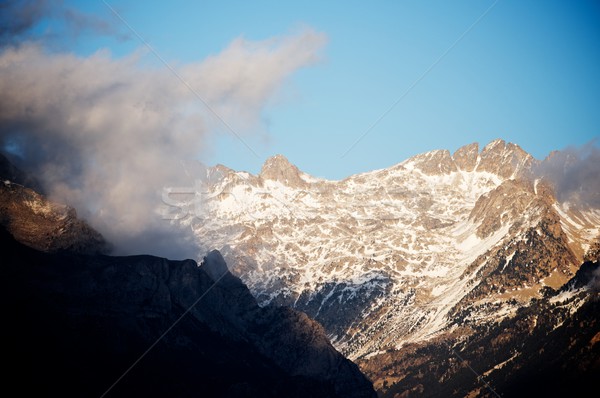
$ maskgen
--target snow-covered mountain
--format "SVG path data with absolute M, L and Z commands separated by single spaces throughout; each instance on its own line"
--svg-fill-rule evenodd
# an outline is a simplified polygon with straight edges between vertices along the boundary
M 498 323 L 529 303 L 532 298 L 541 297 L 544 287 L 559 288 L 574 275 L 585 254 L 600 232 L 600 211 L 557 201 L 550 182 L 531 173 L 539 162 L 516 145 L 497 139 L 480 150 L 478 144 L 465 145 L 453 154 L 444 149 L 418 155 L 389 168 L 356 175 L 337 182 L 315 178 L 301 171 L 280 155 L 267 159 L 259 175 L 235 171 L 220 165 L 209 169 L 195 182 L 194 199 L 179 207 L 180 222 L 191 225 L 199 241 L 208 249 L 218 249 L 223 253 L 232 271 L 246 283 L 261 304 L 274 303 L 288 305 L 305 312 L 323 325 L 337 348 L 352 358 L 364 358 L 411 343 L 424 342 L 457 330 L 467 336 L 475 326 Z

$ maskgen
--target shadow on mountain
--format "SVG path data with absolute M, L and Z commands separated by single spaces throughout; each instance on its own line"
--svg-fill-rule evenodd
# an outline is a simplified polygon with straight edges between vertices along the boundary
M 107 396 L 133 396 L 298 397 L 309 396 L 318 397 L 375 396 L 372 387 L 356 366 L 336 352 L 326 339 L 320 326 L 303 314 L 286 308 L 259 308 L 243 283 L 226 270 L 217 284 L 209 275 L 213 262 L 223 261 L 218 252 L 211 253 L 200 268 L 194 261 L 172 261 L 150 256 L 115 257 L 67 252 L 53 254 L 36 251 L 17 242 L 2 229 L 3 255 L 2 310 L 5 316 L 3 359 L 9 370 L 6 380 L 21 395 L 100 396 L 108 390 Z M 191 307 L 189 313 L 176 322 Z M 157 339 L 157 344 L 147 351 Z

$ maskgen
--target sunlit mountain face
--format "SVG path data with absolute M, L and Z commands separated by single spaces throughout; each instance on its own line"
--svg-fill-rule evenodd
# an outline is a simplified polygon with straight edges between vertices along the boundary
M 191 226 L 200 244 L 221 250 L 234 272 L 246 283 L 261 305 L 277 303 L 298 309 L 322 323 L 335 346 L 364 367 L 381 392 L 411 390 L 400 375 L 387 376 L 385 357 L 392 362 L 414 348 L 442 344 L 440 354 L 450 352 L 444 344 L 465 344 L 469 339 L 480 338 L 482 330 L 497 328 L 503 322 L 511 322 L 524 311 L 535 312 L 533 304 L 572 279 L 583 262 L 599 237 L 600 211 L 573 192 L 557 191 L 556 176 L 548 172 L 548 163 L 556 161 L 557 153 L 540 162 L 516 145 L 498 139 L 481 148 L 476 144 L 467 145 L 453 153 L 443 150 L 420 154 L 389 168 L 351 176 L 338 182 L 311 177 L 279 155 L 267 160 L 258 176 L 218 166 L 197 177 L 201 183 L 195 199 L 202 207 L 179 205 L 183 224 Z M 557 327 L 596 295 L 592 290 L 586 290 L 552 299 L 546 305 L 559 308 L 551 322 Z M 506 359 L 502 354 L 479 370 L 492 375 Z M 570 170 L 566 161 L 561 170 Z M 472 390 L 459 389 L 461 395 Z M 506 355 L 512 349 L 505 344 Z M 408 373 L 411 365 L 403 364 Z

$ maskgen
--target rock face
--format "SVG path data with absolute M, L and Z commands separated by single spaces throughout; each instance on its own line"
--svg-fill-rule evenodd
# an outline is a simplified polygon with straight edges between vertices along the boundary
M 459 169 L 464 171 L 471 172 L 476 168 L 479 155 L 479 146 L 477 143 L 473 143 L 460 148 L 454 153 L 453 158 L 456 164 Z
M 305 315 L 286 308 L 272 307 L 260 308 L 245 286 L 234 276 L 228 273 L 216 283 L 206 270 L 212 262 L 224 263 L 214 251 L 200 267 L 192 260 L 174 261 L 148 256 L 115 257 L 69 253 L 55 254 L 38 252 L 14 241 L 8 233 L 2 231 L 3 261 L 2 311 L 8 318 L 3 358 L 11 364 L 8 379 L 25 395 L 39 393 L 67 396 L 101 396 L 164 332 L 169 331 L 106 396 L 215 396 L 219 397 L 264 396 L 375 397 L 370 384 L 354 364 L 347 360 L 332 347 L 321 327 Z
M 527 153 L 517 145 L 512 143 L 507 143 L 502 140 L 495 140 L 484 147 L 479 157 L 479 162 L 475 170 L 481 171 L 485 171 L 496 174 L 503 178 L 509 178 L 517 176 L 522 172 L 528 170 L 532 165 L 534 160 L 532 156 Z
M 276 155 L 266 160 L 259 175 L 262 179 L 276 181 L 288 186 L 297 187 L 303 187 L 307 184 L 300 176 L 301 172 L 296 166 L 291 164 L 283 155 Z
M 52 202 L 34 190 L 24 184 L 31 184 L 33 179 L 10 164 L 6 158 L 0 157 L 0 225 L 6 229 L 19 241 L 31 247 L 42 251 L 53 252 L 65 250 L 91 254 L 108 252 L 109 247 L 101 235 L 78 217 L 74 209 L 64 205 Z
M 445 150 L 438 150 L 415 156 L 408 160 L 425 174 L 431 176 L 449 174 L 457 171 L 457 166 L 451 156 L 449 151 Z

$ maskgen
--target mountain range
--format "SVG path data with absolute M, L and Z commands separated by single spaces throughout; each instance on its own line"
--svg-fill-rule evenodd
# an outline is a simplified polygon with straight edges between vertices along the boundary
M 210 168 L 195 181 L 196 193 L 193 201 L 179 203 L 179 222 L 190 226 L 203 246 L 220 250 L 236 275 L 247 284 L 261 305 L 278 304 L 301 310 L 322 324 L 336 348 L 361 365 L 382 396 L 462 396 L 490 392 L 480 380 L 497 378 L 510 363 L 529 361 L 528 350 L 521 350 L 513 340 L 528 321 L 531 341 L 540 342 L 539 334 L 563 329 L 576 315 L 588 318 L 597 332 L 597 324 L 590 319 L 598 291 L 589 288 L 561 291 L 576 274 L 586 258 L 598 242 L 600 231 L 600 211 L 571 195 L 558 197 L 553 177 L 542 172 L 562 154 L 556 152 L 543 162 L 535 159 L 516 144 L 495 140 L 480 149 L 478 144 L 467 145 L 454 152 L 438 150 L 420 154 L 391 167 L 332 181 L 309 176 L 280 155 L 267 159 L 258 175 L 235 171 L 220 165 Z M 500 334 L 499 329 L 517 328 L 498 349 L 500 353 L 488 356 L 487 338 Z M 423 384 L 414 379 L 416 370 L 423 376 L 432 372 L 418 366 L 425 359 L 442 364 L 436 379 Z M 465 370 L 470 383 L 459 377 L 461 387 L 449 392 L 445 386 L 458 380 L 452 375 Z M 476 353 L 486 358 L 474 373 L 465 367 Z M 541 327 L 536 325 L 543 315 L 536 312 L 552 312 Z M 510 376 L 500 383 L 509 392 Z M 422 355 L 434 347 L 439 353 Z M 597 355 L 596 339 L 591 346 Z
M 333 181 L 307 175 L 279 154 L 267 160 L 258 176 L 218 165 L 199 172 L 187 188 L 169 188 L 163 214 L 174 223 L 190 228 L 203 251 L 196 260 L 174 261 L 146 255 L 110 257 L 111 246 L 70 207 L 47 200 L 35 180 L 0 158 L 0 205 L 3 249 L 3 312 L 7 318 L 4 356 L 12 366 L 7 379 L 26 393 L 59 393 L 64 396 L 267 396 L 372 397 L 396 397 L 584 396 L 595 387 L 600 373 L 600 326 L 598 319 L 600 283 L 600 209 L 583 199 L 593 186 L 562 192 L 551 171 L 573 176 L 570 157 L 558 152 L 539 162 L 517 145 L 498 140 L 481 147 L 470 143 L 454 152 L 438 150 L 414 156 L 394 166 Z

